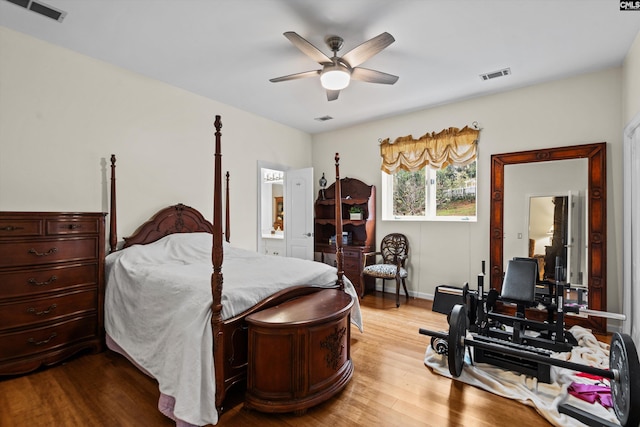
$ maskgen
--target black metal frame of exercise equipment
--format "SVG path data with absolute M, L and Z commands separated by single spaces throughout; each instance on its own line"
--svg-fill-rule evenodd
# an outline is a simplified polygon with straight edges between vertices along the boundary
M 468 308 L 469 328 L 475 339 L 504 344 L 548 356 L 553 352 L 568 352 L 577 342 L 571 333 L 565 330 L 564 313 L 575 308 L 564 306 L 564 297 L 565 287 L 562 277 L 564 273 L 559 259 L 556 259 L 555 284 L 547 283 L 542 285 L 548 289 L 546 294 L 535 293 L 535 302 L 547 309 L 547 322 L 542 322 L 525 318 L 524 303 L 532 302 L 523 297 L 521 301 L 523 305 L 517 310 L 515 316 L 494 312 L 495 304 L 500 298 L 495 290 L 490 290 L 487 296 L 484 292 L 484 260 L 482 264 L 482 273 L 478 277 L 478 287 L 476 292 L 469 291 L 467 283 L 463 288 L 463 301 Z M 550 383 L 550 367 L 546 364 L 494 352 L 490 349 L 474 348 L 475 361 L 488 363 L 535 377 L 541 382 Z M 512 262 L 532 262 L 532 260 L 517 258 Z M 526 330 L 535 331 L 538 335 L 525 334 Z M 504 330 L 503 325 L 511 327 L 511 332 Z M 537 271 L 537 262 L 533 261 L 535 265 Z M 531 285 L 537 287 L 537 282 Z
M 507 347 L 499 344 L 484 342 L 466 338 L 468 317 L 465 306 L 461 304 L 456 304 L 449 316 L 449 333 L 432 331 L 420 328 L 419 332 L 447 342 L 447 352 L 449 371 L 455 379 L 461 375 L 464 365 L 464 357 L 466 346 L 471 346 L 549 365 L 608 378 L 610 382 L 614 412 L 621 426 L 630 426 L 637 427 L 640 423 L 640 365 L 636 348 L 630 336 L 626 334 L 614 333 L 610 345 L 609 370 L 594 367 L 544 356 L 529 351 Z M 559 406 L 559 411 L 578 419 L 588 425 L 614 425 L 605 420 L 567 404 Z

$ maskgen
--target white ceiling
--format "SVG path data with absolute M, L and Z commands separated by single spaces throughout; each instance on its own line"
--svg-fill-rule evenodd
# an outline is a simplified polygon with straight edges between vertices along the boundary
M 0 24 L 35 37 L 310 133 L 316 133 L 478 96 L 620 65 L 640 29 L 640 11 L 621 11 L 617 0 L 232 0 L 42 0 L 45 3 L 68 13 L 61 23 L 0 0 Z M 336 101 L 328 102 L 317 77 L 271 84 L 270 78 L 321 68 L 291 44 L 282 34 L 293 30 L 331 57 L 324 41 L 325 36 L 335 34 L 344 38 L 342 53 L 385 31 L 393 35 L 397 41 L 361 66 L 400 76 L 399 81 L 393 86 L 353 81 Z M 478 75 L 499 70 L 510 66 L 512 75 L 484 82 Z M 322 122 L 313 119 L 327 114 L 334 120 Z

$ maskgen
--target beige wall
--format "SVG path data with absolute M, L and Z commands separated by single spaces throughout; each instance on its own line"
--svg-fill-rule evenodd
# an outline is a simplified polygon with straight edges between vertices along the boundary
M 211 220 L 213 179 L 214 119 L 217 114 L 222 116 L 223 169 L 230 171 L 232 184 L 232 240 L 239 246 L 255 249 L 257 220 L 257 159 L 298 168 L 311 166 L 311 137 L 307 134 L 248 113 L 4 28 L 0 27 L 0 210 L 71 211 L 108 211 L 109 155 L 117 154 L 118 214 L 119 237 L 126 236 L 161 207 L 181 202 L 199 209 Z
M 627 125 L 635 116 L 640 114 L 640 33 L 638 33 L 635 40 L 630 49 L 624 62 L 623 71 L 623 124 Z
M 475 289 L 482 260 L 487 260 L 488 271 L 489 244 L 490 156 L 497 153 L 606 141 L 608 145 L 607 175 L 608 187 L 608 306 L 611 311 L 620 311 L 621 307 L 621 230 L 622 208 L 622 128 L 621 124 L 622 106 L 622 68 L 614 68 L 599 72 L 587 74 L 499 94 L 478 98 L 368 123 L 337 131 L 314 135 L 313 157 L 316 174 L 326 172 L 333 177 L 333 157 L 336 151 L 341 155 L 341 175 L 360 179 L 381 189 L 380 159 L 378 141 L 388 137 L 392 139 L 409 134 L 416 136 L 450 127 L 463 127 L 477 121 L 482 129 L 479 142 L 478 173 L 478 223 L 405 222 L 377 221 L 377 242 L 389 232 L 402 232 L 409 236 L 411 248 L 409 288 L 417 295 L 431 297 L 438 284 L 459 285 L 466 281 Z

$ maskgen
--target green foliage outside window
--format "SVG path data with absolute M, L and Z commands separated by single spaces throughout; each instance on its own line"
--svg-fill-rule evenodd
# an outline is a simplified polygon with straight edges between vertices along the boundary
M 435 216 L 466 217 L 476 217 L 476 162 L 474 161 L 468 165 L 463 167 L 449 166 L 443 169 L 436 170 L 424 168 L 416 172 L 409 172 L 401 170 L 393 175 L 393 203 L 392 212 L 395 217 L 416 217 L 433 215 L 433 207 L 428 204 L 435 204 Z M 429 196 L 428 191 L 435 191 L 435 196 Z M 427 215 L 427 209 L 432 213 Z
M 450 166 L 436 171 L 436 216 L 476 216 L 476 163 L 475 161 L 464 167 Z
M 398 216 L 425 216 L 425 199 L 426 195 L 425 180 L 425 169 L 415 172 L 409 172 L 402 170 L 394 174 L 393 186 L 394 190 L 393 211 L 393 215 Z

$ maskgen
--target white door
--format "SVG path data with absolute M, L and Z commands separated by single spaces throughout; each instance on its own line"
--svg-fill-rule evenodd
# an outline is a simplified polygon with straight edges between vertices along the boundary
M 567 282 L 573 285 L 586 285 L 584 270 L 585 272 L 584 264 L 586 261 L 586 253 L 584 243 L 582 237 L 585 233 L 584 208 L 583 210 L 581 192 L 574 190 L 568 192 L 568 224 L 567 247 Z
M 285 174 L 285 201 L 284 224 L 286 251 L 286 256 L 304 259 L 313 260 L 314 254 L 313 219 L 314 215 L 313 184 L 313 168 L 306 168 L 297 170 L 288 170 Z

